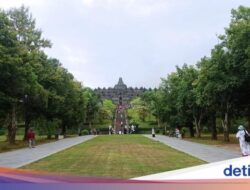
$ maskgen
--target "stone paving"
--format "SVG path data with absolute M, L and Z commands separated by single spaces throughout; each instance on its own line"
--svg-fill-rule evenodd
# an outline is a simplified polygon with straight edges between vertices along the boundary
M 157 135 L 154 139 L 151 135 L 144 135 L 144 136 L 167 145 L 182 152 L 186 153 L 193 156 L 210 163 L 210 162 L 214 162 L 241 157 L 241 156 L 240 152 L 228 150 L 221 148 L 216 147 L 211 145 L 207 145 L 191 142 L 184 140 L 178 139 L 173 137 L 169 137 L 161 135 Z
M 68 138 L 56 141 L 57 142 L 48 143 L 36 146 L 35 148 L 25 148 L 13 151 L 2 153 L 0 153 L 0 167 L 5 167 L 16 168 L 21 167 L 28 164 L 53 154 L 81 143 L 89 140 L 95 137 L 96 136 L 90 135 L 86 136 L 83 136 L 71 138 Z

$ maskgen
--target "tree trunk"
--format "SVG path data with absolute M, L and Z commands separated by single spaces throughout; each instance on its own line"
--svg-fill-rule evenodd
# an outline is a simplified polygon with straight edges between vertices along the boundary
M 12 106 L 11 120 L 9 125 L 8 126 L 8 140 L 9 144 L 15 144 L 16 130 L 17 126 L 16 125 L 16 103 L 13 103 Z
M 229 142 L 230 141 L 229 138 L 229 118 L 228 113 L 227 111 L 224 115 L 224 117 L 222 121 L 222 125 L 224 133 L 224 140 L 225 142 Z
M 211 112 L 209 125 L 211 126 L 211 139 L 213 140 L 217 140 L 217 136 L 216 121 L 216 115 L 212 113 Z
M 66 126 L 63 122 L 62 127 L 62 133 L 61 133 L 64 137 L 65 139 L 66 135 Z
M 91 121 L 89 121 L 89 127 L 91 131 L 92 136 L 93 135 L 93 131 Z
M 47 139 L 51 140 L 50 139 L 52 138 L 51 131 L 50 132 L 48 121 L 46 121 L 46 126 L 48 130 L 47 137 Z
M 47 136 L 47 140 L 48 138 L 50 140 L 52 137 L 51 133 L 50 135 L 49 133 Z
M 194 132 L 193 123 L 191 121 L 188 125 L 189 131 L 190 133 L 190 137 L 193 138 L 194 136 Z
M 168 134 L 167 133 L 167 124 L 165 124 L 164 129 L 164 135 Z
M 157 118 L 158 128 L 159 130 L 161 123 L 160 125 L 160 120 L 161 119 Z
M 196 137 L 199 138 L 201 137 L 200 122 L 201 121 L 198 121 L 196 117 L 194 118 L 196 133 Z
M 29 125 L 31 121 L 30 119 L 26 118 L 25 121 L 25 129 L 24 134 L 23 141 L 26 141 L 27 140 L 27 136 L 29 128 Z
M 250 130 L 250 113 L 247 118 L 248 124 L 247 128 L 249 132 Z

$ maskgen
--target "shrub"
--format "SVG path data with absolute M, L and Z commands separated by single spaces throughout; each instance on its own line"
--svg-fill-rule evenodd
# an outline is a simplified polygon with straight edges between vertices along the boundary
M 209 129 L 207 127 L 203 127 L 203 128 L 202 132 L 207 134 L 208 132 L 209 134 Z
M 182 137 L 184 138 L 186 133 L 188 132 L 188 128 L 184 127 L 182 127 L 181 130 Z
M 85 128 L 82 132 L 82 135 L 89 135 L 89 131 L 86 129 Z
M 156 129 L 155 132 L 157 134 L 161 133 L 160 132 L 160 129 Z
M 0 129 L 0 136 L 3 135 L 5 135 L 5 131 L 2 129 Z

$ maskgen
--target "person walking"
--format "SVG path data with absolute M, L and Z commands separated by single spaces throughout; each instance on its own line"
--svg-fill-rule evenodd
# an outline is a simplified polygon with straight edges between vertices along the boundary
M 109 135 L 112 135 L 112 125 L 109 125 Z
M 35 134 L 31 128 L 28 132 L 27 137 L 29 145 L 29 148 L 35 148 Z
M 155 130 L 156 129 L 152 128 L 152 137 L 155 137 Z
M 175 131 L 176 138 L 182 139 L 181 138 L 181 136 L 179 128 L 176 128 Z
M 135 127 L 132 123 L 131 128 L 131 133 L 134 133 L 135 131 Z
M 250 155 L 250 145 L 245 139 L 245 134 L 246 134 L 250 135 L 249 134 L 241 124 L 238 128 L 238 133 L 237 131 L 236 138 L 240 139 L 239 140 L 240 147 L 242 155 L 242 156 L 246 156 Z

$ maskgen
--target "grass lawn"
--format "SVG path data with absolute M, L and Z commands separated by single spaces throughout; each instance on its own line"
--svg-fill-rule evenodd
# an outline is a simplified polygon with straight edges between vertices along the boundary
M 115 135 L 111 136 L 105 135 L 107 136 L 99 136 L 91 140 L 60 152 L 23 167 L 23 169 L 28 169 L 40 171 L 47 171 L 52 172 L 72 174 L 86 176 L 101 176 L 119 178 L 129 178 L 167 171 L 202 164 L 205 162 L 181 152 L 175 150 L 161 143 L 149 139 L 140 135 Z
M 211 135 L 209 134 L 203 134 L 202 133 L 201 138 L 191 138 L 187 137 L 183 139 L 186 140 L 188 140 L 194 142 L 205 144 L 212 145 L 222 145 L 235 144 L 239 144 L 239 142 L 237 138 L 236 140 L 235 134 L 231 134 L 230 137 L 230 142 L 224 142 L 223 139 L 224 138 L 223 134 L 218 134 L 218 140 L 213 140 L 211 139 Z
M 6 141 L 6 136 L 0 136 L 0 153 L 3 152 L 14 150 L 26 147 L 28 147 L 28 146 L 27 142 L 25 142 L 21 139 L 23 139 L 23 135 L 17 135 L 16 138 L 16 143 L 12 145 L 11 145 L 7 142 Z M 55 139 L 47 139 L 47 136 L 36 136 L 36 144 L 48 143 L 49 142 L 55 141 Z

